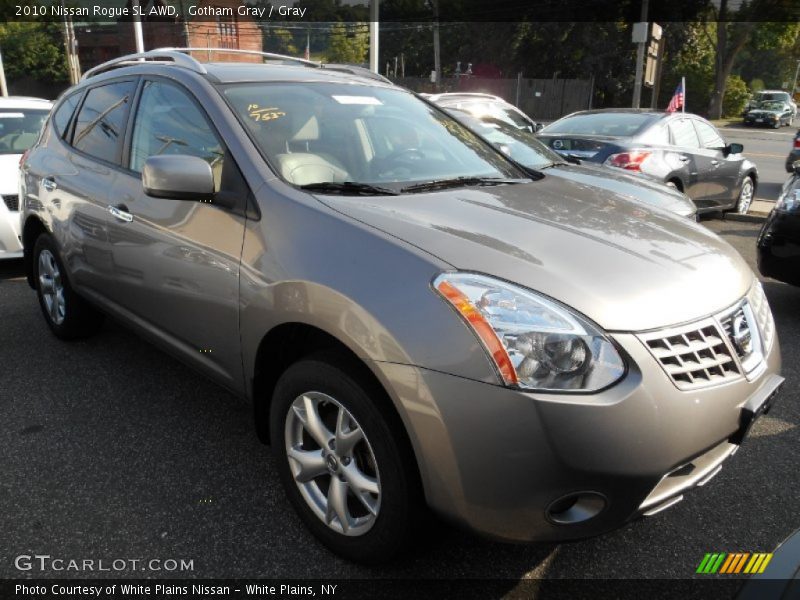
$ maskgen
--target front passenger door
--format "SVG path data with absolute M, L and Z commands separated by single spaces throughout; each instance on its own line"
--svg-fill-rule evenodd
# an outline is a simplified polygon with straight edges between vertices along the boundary
M 238 321 L 238 280 L 245 221 L 243 214 L 196 201 L 151 198 L 143 192 L 141 172 L 147 158 L 156 155 L 174 154 L 198 156 L 210 162 L 215 178 L 215 189 L 247 195 L 246 183 L 220 138 L 196 100 L 181 86 L 159 79 L 144 82 L 133 123 L 129 151 L 124 158 L 128 173 L 121 175 L 111 193 L 112 205 L 119 212 L 109 218 L 109 235 L 115 274 L 114 300 L 126 315 L 189 361 L 196 364 L 221 383 L 235 390 L 241 390 L 243 384 Z
M 706 178 L 712 167 L 711 162 L 711 157 L 700 147 L 700 143 L 695 130 L 689 118 L 682 116 L 669 121 L 668 127 L 672 138 L 673 146 L 669 159 L 673 167 L 678 164 L 683 164 L 682 173 L 684 177 L 684 191 L 695 203 L 700 209 L 708 206 Z
M 710 124 L 698 119 L 692 119 L 705 152 L 710 156 L 711 169 L 707 177 L 706 183 L 707 189 L 706 198 L 709 204 L 717 207 L 724 208 L 734 205 L 738 198 L 739 188 L 739 175 L 743 158 L 741 154 L 725 154 L 724 149 L 726 144 L 715 128 Z

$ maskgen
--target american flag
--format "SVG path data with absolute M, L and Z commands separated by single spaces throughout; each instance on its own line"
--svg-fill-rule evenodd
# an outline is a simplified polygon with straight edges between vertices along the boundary
M 683 77 L 680 83 L 679 83 L 669 104 L 666 109 L 666 112 L 671 113 L 684 108 L 685 102 L 685 97 L 684 82 Z

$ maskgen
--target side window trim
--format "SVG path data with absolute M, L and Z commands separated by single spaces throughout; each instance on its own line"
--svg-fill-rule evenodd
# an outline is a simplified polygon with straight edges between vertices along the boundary
M 118 169 L 122 168 L 121 158 L 123 147 L 119 144 L 113 161 L 107 160 L 103 158 L 90 154 L 79 149 L 74 146 L 74 137 L 77 118 L 92 90 L 108 85 L 130 81 L 134 83 L 134 91 L 138 90 L 140 83 L 141 76 L 128 76 L 106 80 L 96 85 L 83 89 L 83 96 L 79 104 L 76 108 L 70 123 L 69 139 L 65 140 L 70 145 L 71 149 L 82 157 L 87 159 L 96 161 L 114 168 Z M 127 137 L 127 118 L 125 124 L 126 129 L 124 137 Z

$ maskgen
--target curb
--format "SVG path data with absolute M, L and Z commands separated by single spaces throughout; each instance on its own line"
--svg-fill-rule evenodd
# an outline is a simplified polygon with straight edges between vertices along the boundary
M 723 219 L 727 221 L 747 222 L 754 223 L 761 223 L 765 222 L 768 215 L 768 213 L 754 212 L 749 212 L 745 214 L 731 213 L 725 213 Z

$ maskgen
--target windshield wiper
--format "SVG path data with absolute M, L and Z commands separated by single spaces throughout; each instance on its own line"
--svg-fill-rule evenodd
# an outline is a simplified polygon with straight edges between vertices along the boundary
M 435 190 L 459 187 L 496 185 L 524 183 L 530 180 L 526 179 L 493 178 L 487 177 L 458 177 L 456 178 L 437 180 L 415 184 L 402 188 L 401 192 L 410 192 L 431 191 Z
M 318 182 L 299 186 L 301 189 L 314 192 L 349 195 L 397 195 L 400 193 L 394 190 L 365 183 L 347 181 L 345 182 Z

